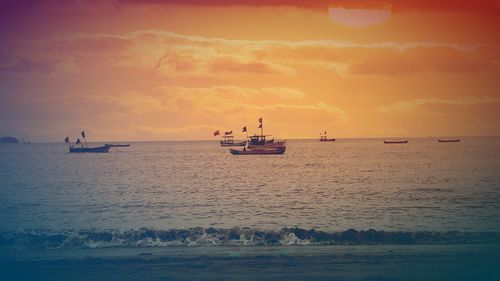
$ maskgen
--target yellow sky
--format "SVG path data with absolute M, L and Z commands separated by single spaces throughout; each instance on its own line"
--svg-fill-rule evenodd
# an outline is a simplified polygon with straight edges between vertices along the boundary
M 373 10 L 373 5 L 337 10 L 281 5 L 223 5 L 214 0 L 212 5 L 117 4 L 70 1 L 67 5 L 10 6 L 12 17 L 4 17 L 0 50 L 0 135 L 15 135 L 34 140 L 57 140 L 74 135 L 85 129 L 91 140 L 145 140 L 210 139 L 214 130 L 239 132 L 246 125 L 250 133 L 257 132 L 258 117 L 264 118 L 266 132 L 281 138 L 317 138 L 320 132 L 327 131 L 331 137 L 359 137 L 473 135 L 500 135 L 500 83 L 498 22 L 483 10 L 399 8 L 388 4 Z

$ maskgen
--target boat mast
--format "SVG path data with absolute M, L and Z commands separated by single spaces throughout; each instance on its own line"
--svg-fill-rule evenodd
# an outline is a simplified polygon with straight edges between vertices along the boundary
M 261 130 L 261 136 L 265 136 L 263 134 L 263 123 L 262 118 L 263 117 L 259 118 L 259 124 L 260 122 L 259 127 Z

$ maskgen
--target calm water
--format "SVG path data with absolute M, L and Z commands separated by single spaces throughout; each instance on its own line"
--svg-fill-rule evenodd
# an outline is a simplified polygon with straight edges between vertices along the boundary
M 334 143 L 322 143 L 310 140 L 288 140 L 286 154 L 282 156 L 233 156 L 214 142 L 162 142 L 132 143 L 131 148 L 116 148 L 107 154 L 69 154 L 64 144 L 0 145 L 0 230 L 39 229 L 55 231 L 65 229 L 137 229 L 143 227 L 159 229 L 182 229 L 194 227 L 218 227 L 222 228 L 245 227 L 269 230 L 293 226 L 329 231 L 342 231 L 350 228 L 395 231 L 500 231 L 498 216 L 500 212 L 500 138 L 465 138 L 459 143 L 440 144 L 434 139 L 411 139 L 407 145 L 384 145 L 380 139 L 340 140 Z

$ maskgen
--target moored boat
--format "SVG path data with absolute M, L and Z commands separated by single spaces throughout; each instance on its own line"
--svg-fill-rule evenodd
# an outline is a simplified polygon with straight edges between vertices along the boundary
M 408 140 L 402 140 L 398 141 L 384 141 L 385 144 L 404 144 L 408 143 Z
M 456 142 L 460 142 L 460 139 L 439 139 L 438 142 L 443 143 L 449 143 Z
M 95 147 L 90 147 L 92 148 L 86 147 L 72 147 L 74 146 L 69 147 L 69 152 L 72 153 L 105 153 L 109 152 L 110 148 L 110 146 L 108 145 L 103 145 L 105 146 Z
M 329 139 L 328 140 L 327 135 L 325 130 L 324 135 L 320 134 L 320 141 L 323 142 L 333 142 L 337 139 L 333 138 Z
M 243 150 L 231 149 L 230 150 L 231 154 L 236 155 L 280 155 L 286 152 L 286 146 L 280 146 L 278 147 L 268 147 L 264 148 L 248 149 L 244 148 Z
M 104 144 L 110 147 L 130 147 L 130 144 Z
M 335 138 L 331 139 L 329 139 L 325 136 L 321 136 L 320 139 L 321 142 L 333 142 L 337 140 Z

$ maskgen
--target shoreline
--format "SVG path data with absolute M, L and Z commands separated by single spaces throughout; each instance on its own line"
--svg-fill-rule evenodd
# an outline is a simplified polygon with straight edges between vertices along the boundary
M 0 255 L 0 275 L 9 280 L 28 280 L 32 279 L 47 280 L 241 280 L 426 280 L 495 280 L 499 277 L 500 253 L 500 244 L 484 245 L 457 244 L 455 245 L 358 245 L 300 246 L 267 246 L 181 247 L 159 248 L 122 248 L 59 250 L 3 251 Z

